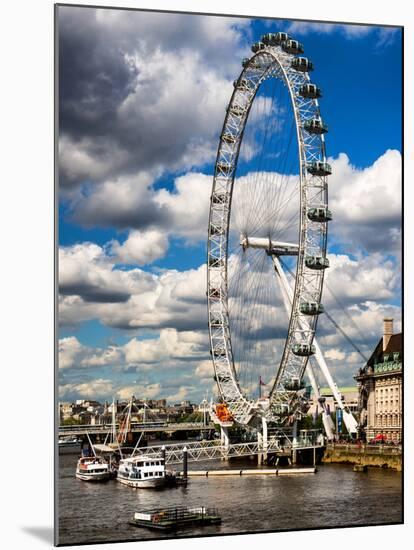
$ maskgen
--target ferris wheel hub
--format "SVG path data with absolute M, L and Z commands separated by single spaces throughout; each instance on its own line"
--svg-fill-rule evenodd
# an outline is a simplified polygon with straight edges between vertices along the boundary
M 240 235 L 240 244 L 244 251 L 248 248 L 258 249 L 262 249 L 266 251 L 269 255 L 276 255 L 280 256 L 284 255 L 290 255 L 294 256 L 298 255 L 299 247 L 297 244 L 273 240 L 269 238 L 253 237 L 248 237 L 245 235 Z

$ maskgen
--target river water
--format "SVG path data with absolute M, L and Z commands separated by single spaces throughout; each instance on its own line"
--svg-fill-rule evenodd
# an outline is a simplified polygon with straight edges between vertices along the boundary
M 61 455 L 59 462 L 59 544 L 74 545 L 78 543 L 163 538 L 171 535 L 134 526 L 127 524 L 135 511 L 166 506 L 184 505 L 218 507 L 222 518 L 222 524 L 217 526 L 193 527 L 178 531 L 177 536 L 233 534 L 247 532 L 275 531 L 324 527 L 402 523 L 402 473 L 373 467 L 366 473 L 353 473 L 352 466 L 332 464 L 319 465 L 316 474 L 280 477 L 266 476 L 194 477 L 189 479 L 188 486 L 158 490 L 132 489 L 114 480 L 103 483 L 88 483 L 75 479 L 76 455 Z M 194 464 L 193 469 L 214 469 L 227 467 L 225 462 L 209 462 Z M 229 463 L 231 467 L 238 468 L 255 467 L 255 463 L 247 459 Z

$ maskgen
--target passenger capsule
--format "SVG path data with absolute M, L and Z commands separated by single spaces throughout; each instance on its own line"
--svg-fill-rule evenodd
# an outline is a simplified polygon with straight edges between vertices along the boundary
M 309 83 L 302 85 L 300 89 L 299 90 L 299 95 L 300 95 L 305 98 L 310 99 L 316 99 L 322 97 L 322 93 L 320 88 L 318 88 L 315 84 Z
M 323 122 L 321 118 L 316 118 L 309 120 L 305 121 L 304 126 L 305 129 L 308 133 L 313 134 L 324 134 L 328 132 L 328 126 Z
M 269 67 L 271 60 L 270 58 L 265 58 L 261 56 L 262 57 L 256 57 L 252 59 L 249 65 L 249 70 L 263 70 Z
M 284 383 L 284 388 L 289 391 L 297 391 L 301 389 L 305 388 L 305 382 L 300 380 L 298 377 L 292 377 L 292 378 Z
M 326 207 L 324 206 L 322 207 L 312 207 L 308 209 L 307 214 L 308 219 L 315 222 L 328 222 L 332 220 L 332 214 L 330 210 Z
M 305 265 L 310 269 L 316 270 L 320 270 L 325 269 L 329 267 L 329 259 L 323 256 L 310 255 L 305 257 Z
M 303 302 L 301 303 L 300 304 L 299 309 L 302 314 L 313 316 L 318 315 L 324 312 L 324 308 L 322 304 L 318 304 L 317 302 Z
M 297 71 L 302 72 L 309 72 L 313 70 L 313 63 L 309 61 L 310 60 L 304 57 L 296 57 L 294 58 L 293 58 L 291 63 L 291 67 Z
M 246 68 L 250 61 L 250 58 L 243 58 L 242 63 L 243 68 Z
M 253 53 L 256 53 L 265 49 L 266 47 L 264 43 L 262 42 L 257 42 L 252 45 L 251 49 Z
M 294 40 L 290 39 L 290 40 L 283 41 L 281 44 L 282 49 L 287 53 L 291 54 L 296 55 L 304 53 L 304 49 L 303 44 L 302 44 L 296 40 Z
M 261 39 L 261 42 L 268 46 L 271 46 L 276 45 L 275 40 L 274 40 L 276 35 L 273 33 L 268 33 L 264 35 L 263 35 Z
M 307 165 L 307 170 L 311 175 L 318 176 L 327 176 L 332 174 L 332 169 L 329 163 L 321 161 L 316 161 Z
M 218 327 L 222 325 L 221 319 L 217 317 L 218 318 L 212 318 L 210 321 L 210 325 L 213 327 Z
M 268 33 L 262 36 L 261 41 L 267 46 L 276 46 L 291 39 L 291 38 L 287 33 L 283 32 L 280 32 L 276 33 Z
M 291 39 L 291 37 L 285 32 L 279 32 L 275 34 L 273 39 L 275 43 L 279 45 L 283 42 L 285 42 Z
M 297 356 L 304 357 L 308 357 L 312 355 L 316 352 L 316 349 L 314 345 L 303 343 L 297 343 L 292 346 L 292 353 Z

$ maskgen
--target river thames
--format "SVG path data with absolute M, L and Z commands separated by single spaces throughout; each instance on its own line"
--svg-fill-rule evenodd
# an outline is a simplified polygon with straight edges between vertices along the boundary
M 132 489 L 114 480 L 103 483 L 87 483 L 75 479 L 76 455 L 61 455 L 59 461 L 59 544 L 73 545 L 83 543 L 164 538 L 170 535 L 133 526 L 128 523 L 136 510 L 179 505 L 217 507 L 222 517 L 222 525 L 189 528 L 178 531 L 177 536 L 234 534 L 238 533 L 362 525 L 402 523 L 402 476 L 399 472 L 378 468 L 371 468 L 365 473 L 353 473 L 352 466 L 333 464 L 319 465 L 316 474 L 278 477 L 269 476 L 191 477 L 188 486 L 158 490 Z M 194 469 L 222 469 L 226 463 L 209 461 L 188 466 Z M 228 467 L 241 468 L 255 467 L 255 462 L 248 460 L 237 460 Z

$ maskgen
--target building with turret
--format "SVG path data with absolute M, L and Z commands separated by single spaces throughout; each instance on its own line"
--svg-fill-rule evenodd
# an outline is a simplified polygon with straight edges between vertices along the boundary
M 402 395 L 403 373 L 402 333 L 393 334 L 393 319 L 385 317 L 384 322 L 383 334 L 367 363 L 355 377 L 358 385 L 360 418 L 360 425 L 361 437 L 369 441 L 379 440 L 398 442 L 402 441 Z

